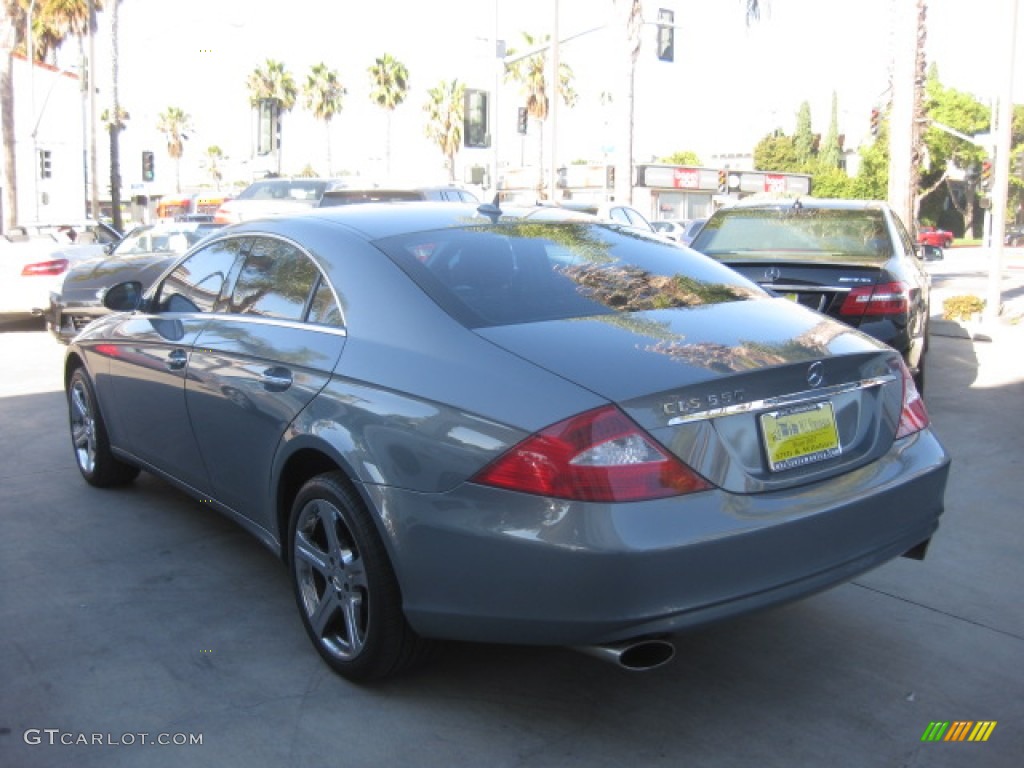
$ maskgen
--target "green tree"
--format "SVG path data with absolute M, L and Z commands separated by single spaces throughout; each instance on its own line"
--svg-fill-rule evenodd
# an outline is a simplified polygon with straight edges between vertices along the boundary
M 698 155 L 691 151 L 677 151 L 671 155 L 661 158 L 658 162 L 667 164 L 687 166 L 701 166 L 701 161 Z
M 831 114 L 829 128 L 818 156 L 819 165 L 826 169 L 839 169 L 842 165 L 842 149 L 838 127 L 838 97 L 834 91 L 832 95 Z
M 326 143 L 327 175 L 332 175 L 333 169 L 331 146 L 330 123 L 342 109 L 343 97 L 347 94 L 347 90 L 340 81 L 337 72 L 328 68 L 326 64 L 321 62 L 312 67 L 303 88 L 304 104 L 317 120 L 323 121 L 325 127 Z
M 794 138 L 777 132 L 764 137 L 754 148 L 753 156 L 755 169 L 763 171 L 788 172 L 805 172 L 804 164 L 800 161 L 796 148 Z
M 295 104 L 298 92 L 294 79 L 283 63 L 272 59 L 267 59 L 262 67 L 258 67 L 250 73 L 247 82 L 250 105 L 257 109 L 263 101 L 271 101 L 280 115 L 292 110 Z M 282 164 L 282 152 L 279 144 L 277 151 L 277 173 L 281 174 Z
M 177 193 L 181 193 L 180 170 L 180 161 L 184 151 L 184 143 L 193 129 L 190 116 L 182 109 L 171 105 L 158 115 L 157 130 L 166 137 L 168 156 L 175 162 L 175 189 Z
M 444 156 L 450 183 L 456 180 L 455 167 L 455 157 L 462 143 L 465 86 L 454 79 L 449 82 L 443 81 L 428 91 L 428 100 L 424 106 L 428 118 L 425 130 L 427 137 L 436 143 Z
M 811 112 L 809 102 L 803 101 L 800 106 L 797 116 L 796 130 L 793 139 L 793 145 L 797 161 L 804 170 L 808 169 L 815 154 L 815 141 L 812 127 Z
M 923 136 L 928 165 L 919 172 L 920 183 L 917 191 L 915 208 L 921 211 L 920 218 L 938 223 L 938 217 L 945 208 L 948 200 L 963 217 L 965 236 L 972 237 L 979 188 L 973 173 L 988 155 L 983 148 L 943 131 L 931 123 Z M 966 135 L 979 133 L 989 130 L 990 110 L 973 96 L 967 93 L 942 86 L 937 69 L 934 65 L 929 68 L 925 89 L 925 106 L 929 118 Z M 949 171 L 954 168 L 966 172 L 966 183 L 959 189 L 955 188 L 949 177 Z
M 223 176 L 222 163 L 227 159 L 222 149 L 217 145 L 210 145 L 206 151 L 206 165 L 207 171 L 214 182 L 217 192 L 221 191 Z
M 546 52 L 542 51 L 532 55 L 521 58 L 506 67 L 505 79 L 519 84 L 525 99 L 525 107 L 530 118 L 537 122 L 541 123 L 547 119 L 550 105 L 549 88 L 547 80 L 548 67 L 548 58 Z M 573 107 L 577 100 L 577 95 L 573 87 L 574 74 L 571 68 L 566 62 L 559 61 L 557 91 L 565 106 Z M 537 131 L 538 163 L 537 191 L 539 196 L 543 196 L 543 130 Z M 550 34 L 540 38 L 523 31 L 522 35 L 527 51 L 550 41 Z M 507 51 L 508 56 L 513 57 L 518 53 L 513 47 Z
M 391 124 L 392 116 L 396 108 L 405 101 L 410 87 L 409 73 L 406 66 L 390 54 L 386 53 L 376 59 L 374 64 L 368 68 L 371 85 L 370 100 L 386 112 L 387 120 L 386 147 L 386 170 L 389 177 L 391 172 Z

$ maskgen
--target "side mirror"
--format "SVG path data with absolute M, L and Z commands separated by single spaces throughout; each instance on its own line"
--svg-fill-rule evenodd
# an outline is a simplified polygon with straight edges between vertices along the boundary
M 143 292 L 141 283 L 137 281 L 118 283 L 105 291 L 102 297 L 103 306 L 114 311 L 134 311 L 140 307 Z
M 941 247 L 930 245 L 921 245 L 920 250 L 921 256 L 924 261 L 938 261 L 944 259 L 944 253 Z

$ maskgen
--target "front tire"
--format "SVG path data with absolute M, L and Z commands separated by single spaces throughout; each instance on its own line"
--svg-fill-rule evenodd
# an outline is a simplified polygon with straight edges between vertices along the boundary
M 83 477 L 90 485 L 103 488 L 129 484 L 139 473 L 139 468 L 116 458 L 110 448 L 109 439 L 103 418 L 89 378 L 81 366 L 73 371 L 68 383 L 67 392 L 71 437 L 77 465 Z
M 429 644 L 414 633 L 403 615 L 400 590 L 386 551 L 366 508 L 339 471 L 316 476 L 303 486 L 293 504 L 289 529 L 289 564 L 296 600 L 306 631 L 320 655 L 335 672 L 352 681 L 367 681 L 392 676 L 415 666 L 426 654 Z

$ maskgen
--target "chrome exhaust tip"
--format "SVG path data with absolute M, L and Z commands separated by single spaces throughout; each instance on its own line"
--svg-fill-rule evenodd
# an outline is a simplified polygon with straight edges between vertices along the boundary
M 629 671 L 647 671 L 663 666 L 671 661 L 675 655 L 675 647 L 673 643 L 663 638 L 644 638 L 615 643 L 583 646 L 575 646 L 574 650 L 614 664 Z

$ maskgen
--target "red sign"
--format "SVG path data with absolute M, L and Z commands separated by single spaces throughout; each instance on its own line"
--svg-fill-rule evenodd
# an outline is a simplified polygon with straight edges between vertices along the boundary
M 678 167 L 674 169 L 673 178 L 673 186 L 676 188 L 684 188 L 695 189 L 699 188 L 699 170 L 692 168 L 684 168 Z
M 786 191 L 786 179 L 784 175 L 772 174 L 766 174 L 764 188 L 766 192 L 775 192 L 780 193 Z

